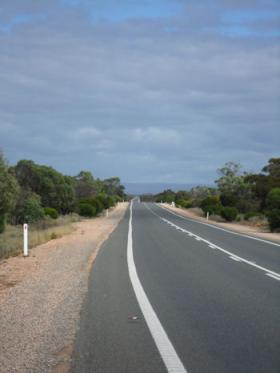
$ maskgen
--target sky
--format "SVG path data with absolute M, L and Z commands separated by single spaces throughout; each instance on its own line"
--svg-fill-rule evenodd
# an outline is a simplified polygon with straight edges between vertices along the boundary
M 38 163 L 49 165 L 66 174 L 75 175 L 81 170 L 89 170 L 97 177 L 119 176 L 123 182 L 140 183 L 196 183 L 211 184 L 217 177 L 216 170 L 228 161 L 239 162 L 247 172 L 259 172 L 269 159 L 280 155 L 280 0 L 60 0 L 0 0 L 0 147 L 11 165 L 22 159 L 31 159 Z

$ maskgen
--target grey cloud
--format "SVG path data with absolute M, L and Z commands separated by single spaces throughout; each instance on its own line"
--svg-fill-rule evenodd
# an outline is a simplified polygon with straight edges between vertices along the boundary
M 18 1 L 13 1 L 14 7 L 21 11 L 46 12 L 48 20 L 35 25 L 31 23 L 17 28 L 9 35 L 0 34 L 0 103 L 0 145 L 13 163 L 20 158 L 31 158 L 42 163 L 49 163 L 65 172 L 76 174 L 81 168 L 91 169 L 97 176 L 104 177 L 117 174 L 127 181 L 146 181 L 209 182 L 213 180 L 216 168 L 228 160 L 236 160 L 253 169 L 260 169 L 270 156 L 277 155 L 280 137 L 278 104 L 280 96 L 280 62 L 279 47 L 274 37 L 266 40 L 256 38 L 231 40 L 221 35 L 202 34 L 195 32 L 203 27 L 217 24 L 219 16 L 205 13 L 200 21 L 201 10 L 195 9 L 196 17 L 185 18 L 184 12 L 178 19 L 128 21 L 117 24 L 107 24 L 91 25 L 82 11 L 75 11 L 53 1 L 40 7 L 37 2 L 25 1 L 26 8 Z M 178 32 L 166 32 L 164 26 L 173 25 L 179 26 Z M 221 2 L 228 7 L 241 8 L 234 2 Z M 179 28 L 186 20 L 189 32 Z M 186 5 L 186 12 L 194 11 L 194 2 L 191 7 Z M 256 6 L 256 2 L 245 1 L 248 7 Z M 197 26 L 192 31 L 192 22 Z M 258 1 L 258 8 L 264 4 Z

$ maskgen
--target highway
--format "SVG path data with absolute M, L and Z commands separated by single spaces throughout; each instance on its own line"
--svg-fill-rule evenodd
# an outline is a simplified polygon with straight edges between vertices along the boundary
M 71 372 L 134 373 L 183 372 L 194 373 L 280 373 L 280 245 L 244 236 L 187 218 L 182 217 L 155 204 L 133 202 L 120 224 L 101 249 L 89 278 L 89 289 L 81 311 L 80 327 L 76 337 Z

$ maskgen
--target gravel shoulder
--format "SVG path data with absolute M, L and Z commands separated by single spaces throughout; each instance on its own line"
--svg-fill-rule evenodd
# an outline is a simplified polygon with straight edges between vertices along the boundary
M 18 372 L 22 373 L 33 372 L 68 372 L 73 343 L 79 319 L 81 306 L 87 290 L 89 271 L 102 244 L 110 235 L 123 217 L 128 205 L 127 203 L 122 203 L 109 213 L 109 217 L 104 216 L 74 224 L 76 229 L 72 234 L 50 241 L 31 250 L 28 259 L 20 256 L 7 259 L 0 262 L 0 321 L 1 325 L 0 340 L 0 372 Z
M 174 207 L 168 204 L 164 203 L 163 206 L 164 207 L 177 213 L 190 218 L 219 227 L 243 234 L 248 235 L 277 242 L 280 242 L 280 233 L 272 233 L 264 231 L 263 229 L 255 226 L 245 225 L 234 223 L 225 222 L 225 223 L 216 222 L 209 220 L 207 221 L 205 218 L 198 216 L 194 213 L 185 209 Z

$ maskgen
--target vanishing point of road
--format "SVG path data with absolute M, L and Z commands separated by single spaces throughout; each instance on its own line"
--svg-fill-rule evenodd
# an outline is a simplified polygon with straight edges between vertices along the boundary
M 76 339 L 71 371 L 79 373 L 158 373 L 162 372 L 193 373 L 280 373 L 280 245 L 275 243 L 239 234 L 181 216 L 152 203 L 140 203 L 136 201 L 131 204 L 124 218 L 99 253 L 89 279 L 89 290 L 82 309 L 79 332 Z

